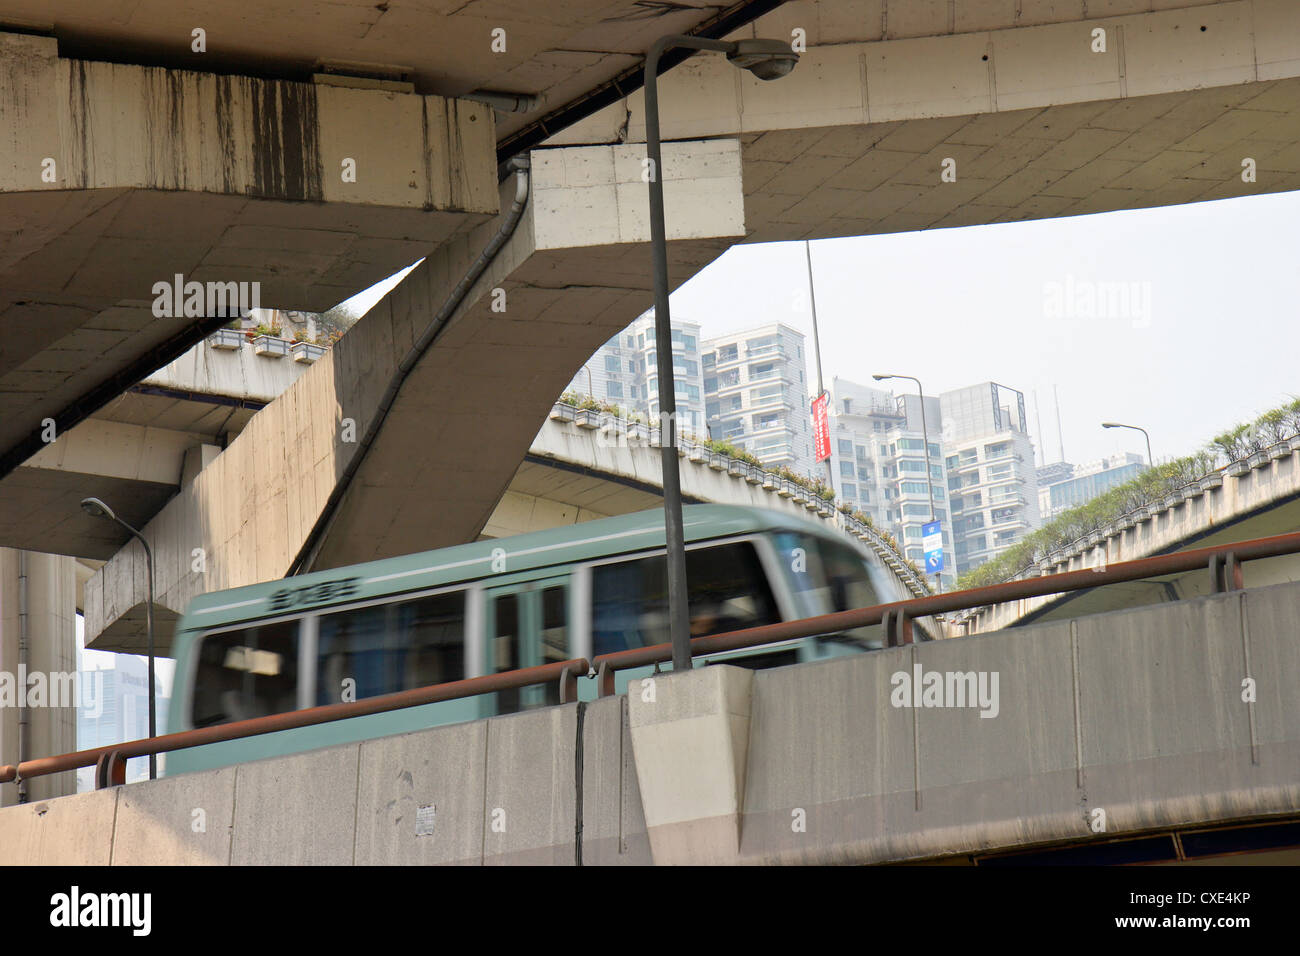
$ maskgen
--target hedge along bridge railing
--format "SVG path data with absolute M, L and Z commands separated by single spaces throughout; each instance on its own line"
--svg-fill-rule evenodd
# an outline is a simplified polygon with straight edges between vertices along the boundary
M 883 624 L 886 647 L 911 643 L 913 620 L 946 612 L 1203 569 L 1209 572 L 1212 591 L 1219 593 L 1243 587 L 1242 561 L 1300 553 L 1300 536 L 1297 532 L 999 584 L 696 638 L 690 642 L 694 657 Z M 577 701 L 577 677 L 596 677 L 601 697 L 613 694 L 616 671 L 671 662 L 672 644 L 668 643 L 599 655 L 591 663 L 582 658 L 408 690 L 349 703 L 332 704 L 229 723 L 11 765 L 0 766 L 0 784 L 95 765 L 97 789 L 124 783 L 127 759 L 433 703 L 558 682 L 561 704 Z

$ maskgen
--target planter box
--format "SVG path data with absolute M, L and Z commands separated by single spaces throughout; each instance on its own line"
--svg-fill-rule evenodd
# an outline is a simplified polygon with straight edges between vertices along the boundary
M 243 330 L 227 329 L 219 329 L 207 338 L 207 342 L 210 348 L 221 350 L 238 350 L 245 338 Z
M 762 483 L 764 479 L 764 475 L 761 467 L 751 465 L 745 477 L 747 482 L 754 485 L 758 485 Z
M 1203 477 L 1198 483 L 1202 492 L 1208 492 L 1214 489 L 1221 487 L 1223 483 L 1222 475 L 1216 474 Z
M 706 448 L 696 445 L 692 445 L 688 451 L 687 456 L 691 462 L 700 463 L 706 463 L 710 460 L 711 454 Z
M 1247 461 L 1235 461 L 1228 465 L 1225 472 L 1229 477 L 1238 477 L 1248 473 L 1251 467 Z
M 267 335 L 257 335 L 253 341 L 254 350 L 257 355 L 277 359 L 281 358 L 289 354 L 290 344 L 287 340 Z
M 627 437 L 629 441 L 646 442 L 649 440 L 649 429 L 647 425 L 633 422 L 628 424 L 627 429 Z
M 1292 450 L 1290 446 L 1290 442 L 1282 442 L 1271 446 L 1268 450 L 1268 455 L 1271 460 L 1278 460 L 1290 456 Z
M 291 348 L 292 356 L 295 362 L 306 364 L 312 364 L 325 354 L 326 348 L 307 342 L 294 342 Z
M 764 473 L 762 477 L 762 486 L 765 490 L 772 491 L 779 491 L 781 487 L 781 477 L 772 473 Z
M 727 470 L 728 457 L 720 453 L 714 452 L 709 455 L 708 463 L 710 468 L 714 470 L 721 471 Z
M 581 428 L 592 430 L 599 428 L 599 413 L 590 409 L 580 409 L 576 411 L 574 420 L 576 425 Z
M 576 410 L 573 406 L 561 403 L 557 403 L 552 408 L 549 416 L 552 420 L 564 422 L 570 422 L 574 421 Z

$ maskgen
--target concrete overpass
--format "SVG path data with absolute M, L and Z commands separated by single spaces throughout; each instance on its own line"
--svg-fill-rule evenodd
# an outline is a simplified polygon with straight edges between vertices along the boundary
M 1162 554 L 1286 533 L 1300 529 L 1300 438 L 1292 438 L 1235 462 L 1131 513 L 1121 516 L 1102 529 L 1046 557 L 1017 576 L 1016 580 L 1090 568 Z M 1153 603 L 1176 601 L 1211 593 L 1213 583 L 1208 567 L 1204 572 L 1169 575 L 1065 595 L 1017 600 L 959 615 L 956 623 L 971 633 L 998 630 L 1023 622 L 1054 620 Z M 1245 586 L 1256 587 L 1300 580 L 1300 559 L 1293 555 L 1250 562 L 1239 567 Z
M 201 57 L 162 39 L 193 10 L 183 3 L 164 12 L 151 0 L 122 21 L 56 2 L 52 30 L 69 52 L 55 58 L 49 39 L 17 36 L 6 61 L 35 102 L 63 75 L 104 80 L 89 90 L 107 104 L 138 102 L 132 117 L 171 101 L 147 92 L 166 79 L 162 66 L 83 71 L 74 57 L 109 45 L 152 62 L 170 57 L 176 76 L 178 118 L 210 101 L 203 74 L 178 73 L 198 63 L 224 70 L 256 62 L 265 74 L 290 77 L 320 59 L 320 83 L 303 90 L 290 79 L 251 80 L 247 98 L 312 103 L 321 122 L 303 169 L 330 168 L 328 143 L 368 141 L 365 124 L 384 116 L 396 130 L 412 130 L 403 120 L 453 108 L 430 95 L 458 95 L 488 83 L 544 98 L 542 118 L 503 113 L 491 164 L 481 150 L 491 111 L 466 110 L 455 184 L 443 149 L 414 150 L 427 173 L 412 178 L 382 164 L 366 190 L 270 191 L 232 173 L 219 184 L 272 223 L 287 198 L 312 200 L 285 210 L 286 223 L 313 210 L 315 231 L 222 232 L 220 242 L 249 254 L 218 259 L 238 279 L 257 261 L 284 280 L 264 293 L 279 306 L 317 308 L 303 283 L 336 297 L 424 253 L 443 254 L 437 267 L 415 272 L 378 312 L 397 308 L 398 342 L 413 308 L 412 338 L 448 298 L 493 230 L 459 243 L 499 205 L 488 186 L 494 161 L 535 146 L 582 145 L 532 151 L 539 184 L 529 212 L 545 219 L 564 209 L 583 224 L 584 264 L 559 266 L 518 247 L 499 260 L 494 285 L 474 284 L 455 316 L 461 325 L 401 372 L 413 377 L 379 419 L 364 401 L 349 411 L 361 434 L 439 403 L 404 394 L 434 378 L 485 408 L 499 382 L 518 380 L 497 346 L 508 341 L 527 369 L 545 368 L 547 387 L 516 396 L 514 421 L 539 423 L 551 398 L 550 367 L 573 369 L 628 314 L 607 304 L 628 292 L 644 307 L 643 251 L 634 250 L 638 148 L 643 116 L 635 79 L 616 79 L 661 30 L 685 28 L 791 36 L 809 44 L 802 65 L 784 82 L 767 85 L 731 69 L 719 58 L 699 57 L 666 76 L 663 94 L 665 136 L 684 140 L 665 162 L 681 199 L 669 215 L 693 240 L 715 240 L 681 256 L 673 280 L 679 283 L 732 242 L 862 234 L 1085 213 L 1290 189 L 1300 186 L 1300 10 L 1279 0 L 1149 3 L 1061 4 L 1042 9 L 973 0 L 947 5 L 834 4 L 738 5 L 707 25 L 696 9 L 641 22 L 633 6 L 568 5 L 573 34 L 562 42 L 550 22 L 498 11 L 518 45 L 494 60 L 459 48 L 449 58 L 411 49 L 405 31 L 420 22 L 446 39 L 483 29 L 480 9 L 449 14 L 381 11 L 346 2 L 330 9 L 367 25 L 331 32 L 316 22 L 291 25 L 276 58 L 245 26 L 275 12 L 275 4 L 217 14 L 209 30 L 226 38 Z M 324 525 L 272 574 L 305 559 L 321 566 L 396 552 L 405 547 L 402 504 L 387 530 L 364 521 L 368 498 L 410 500 L 415 485 L 364 461 L 335 500 L 309 519 Z M 81 374 L 82 359 L 49 354 L 26 336 L 21 349 L 33 360 L 9 389 L 32 386 L 10 466 L 37 450 L 35 424 L 48 412 L 62 428 L 90 405 L 60 405 L 52 386 L 116 392 L 127 379 Z M 192 190 L 207 204 L 217 182 L 203 165 L 193 174 L 133 159 L 133 143 L 96 152 L 116 169 L 153 171 L 170 185 L 165 202 L 181 202 Z M 381 327 L 357 353 L 366 377 L 391 384 L 407 353 L 377 358 L 394 329 Z M 368 239 L 349 202 L 378 207 L 370 219 L 442 224 L 433 236 L 399 225 L 401 240 Z M 2 187 L 15 203 L 53 202 L 82 180 L 33 185 L 19 177 Z M 272 184 L 311 181 L 311 176 L 265 175 L 255 149 L 289 134 L 247 136 L 252 158 L 239 159 Z M 507 322 L 492 325 L 483 295 L 496 288 L 519 293 Z M 420 493 L 446 499 L 455 494 L 455 468 L 420 476 Z M 142 255 L 136 280 L 207 262 Z M 533 429 L 502 422 L 502 446 L 522 450 Z M 740 156 L 723 176 L 740 189 L 712 190 L 728 142 Z M 144 341 L 125 328 L 97 344 L 132 352 Z M 26 105 L 15 105 L 19 141 L 39 141 Z M 500 493 L 513 463 L 503 464 L 476 484 Z M 486 493 L 464 512 L 480 527 L 496 498 Z M 266 261 L 266 244 L 282 246 L 307 265 Z M 555 53 L 580 35 L 590 53 L 576 59 Z M 401 436 L 376 439 L 373 447 L 423 445 Z M 95 119 L 93 112 L 66 117 L 74 133 Z M 117 246 L 86 240 L 112 263 Z M 33 280 L 26 269 L 14 272 L 17 292 Z M 354 64 L 351 79 L 339 79 L 340 59 Z M 0 8 L 20 16 L 26 4 L 12 0 Z M 419 182 L 450 183 L 436 196 Z M 159 184 L 140 176 L 145 196 Z M 315 428 L 299 420 L 290 435 Z
M 424 255 L 426 262 L 204 470 L 145 529 L 151 539 L 217 540 L 231 558 L 204 589 L 226 586 L 232 573 L 263 580 L 304 565 L 324 567 L 475 537 L 487 523 L 554 396 L 592 350 L 648 305 L 637 63 L 655 36 L 671 31 L 802 36 L 810 45 L 791 79 L 762 85 L 706 56 L 670 74 L 664 83 L 665 157 L 674 286 L 736 242 L 886 232 L 1075 214 L 1293 189 L 1300 186 L 1300 9 L 1283 0 L 1068 3 L 860 3 L 738 4 L 716 15 L 676 6 L 649 20 L 637 3 L 571 3 L 552 16 L 479 5 L 444 13 L 344 0 L 316 19 L 298 21 L 276 2 L 208 10 L 196 3 L 146 0 L 119 16 L 69 1 L 0 0 L 0 66 L 14 95 L 0 105 L 9 159 L 0 164 L 0 205 L 16 228 L 0 252 L 0 384 L 7 413 L 0 427 L 0 478 L 44 449 L 47 419 L 58 436 L 195 341 L 225 315 L 154 315 L 155 285 L 176 275 L 206 283 L 261 282 L 262 305 L 319 310 Z M 63 502 L 0 481 L 0 527 L 62 514 Z M 500 92 L 542 97 L 533 114 L 488 109 Z M 533 172 L 493 188 L 498 161 L 529 155 Z M 506 52 L 492 54 L 489 15 L 507 31 Z M 432 542 L 426 532 L 430 509 L 448 517 Z M 286 478 L 306 493 L 292 503 L 278 490 Z M 190 31 L 206 20 L 209 40 L 201 53 Z
M 1296 862 L 1295 812 L 1300 798 L 1300 704 L 1292 690 L 1300 678 L 1300 647 L 1292 636 L 1300 584 L 1289 584 L 756 672 L 719 665 L 654 678 L 654 691 L 561 706 L 0 809 L 0 862 L 54 865 L 209 864 L 574 864 L 1003 862 L 1008 853 L 1077 854 L 1097 862 Z M 917 672 L 940 675 L 939 695 L 914 707 L 900 692 Z M 1224 858 L 1245 848 L 1259 854 Z
M 1291 171 L 1295 67 L 1300 66 L 1300 12 L 1266 0 L 1241 0 L 1116 18 L 1032 26 L 1012 22 L 964 20 L 915 39 L 863 39 L 828 31 L 787 85 L 712 76 L 722 64 L 703 59 L 668 76 L 664 97 L 668 136 L 723 135 L 722 139 L 672 143 L 666 161 L 671 227 L 679 230 L 673 282 L 682 281 L 733 241 L 893 230 L 1081 212 L 1296 186 L 1300 170 Z M 253 447 L 295 448 L 284 464 L 298 488 L 316 487 L 292 511 L 270 486 L 244 500 L 238 524 L 183 525 L 192 540 L 211 536 L 231 544 L 244 578 L 265 579 L 302 566 L 330 566 L 471 538 L 483 529 L 559 386 L 592 349 L 646 305 L 638 147 L 588 146 L 535 150 L 521 231 L 512 233 L 486 273 L 442 299 L 496 229 L 486 223 L 473 241 L 438 250 L 344 339 L 331 370 L 313 369 L 264 422 L 268 430 L 223 454 L 216 482 L 240 484 L 239 476 L 256 475 Z M 552 142 L 622 137 L 597 114 Z M 150 533 L 173 534 L 180 516 L 214 506 L 176 503 Z M 1077 39 L 1095 28 L 1129 39 L 1096 53 Z M 1243 149 L 1267 175 L 1245 184 L 1235 154 Z M 957 182 L 944 182 L 939 166 L 950 151 L 958 163 Z M 636 96 L 623 109 L 627 138 L 636 138 Z M 971 44 L 984 51 L 975 71 L 957 54 Z M 872 217 L 834 221 L 866 203 Z M 510 303 L 507 314 L 492 311 L 498 288 Z M 429 508 L 447 515 L 429 537 Z M 351 422 L 363 452 L 340 437 Z M 513 397 L 509 412 L 496 413 L 503 393 Z M 456 455 L 473 448 L 471 472 Z M 482 434 L 492 434 L 491 456 L 483 455 Z M 857 112 L 835 104 L 857 96 Z
M 662 499 L 658 430 L 619 419 L 607 413 L 586 413 L 570 405 L 556 403 L 478 537 L 500 537 L 657 507 Z M 683 491 L 687 500 L 750 505 L 805 515 L 824 522 L 867 544 L 916 597 L 928 592 L 924 582 L 873 528 L 841 513 L 791 481 L 707 449 L 703 444 L 687 439 L 683 443 Z M 143 610 L 146 588 L 138 545 L 122 549 L 88 580 L 84 600 L 86 644 L 96 649 L 138 653 L 144 647 Z M 228 547 L 205 537 L 196 544 L 182 532 L 189 520 L 172 524 L 180 533 L 155 541 L 156 589 L 155 617 L 165 632 L 158 646 L 162 654 L 170 644 L 168 628 L 211 578 L 221 573 L 234 575 L 239 584 L 253 583 Z M 193 553 L 195 545 L 205 552 L 205 570 L 195 571 Z M 231 503 L 237 508 L 244 498 L 234 495 Z M 429 514 L 427 528 L 440 516 Z M 233 523 L 238 517 L 230 514 L 222 520 Z

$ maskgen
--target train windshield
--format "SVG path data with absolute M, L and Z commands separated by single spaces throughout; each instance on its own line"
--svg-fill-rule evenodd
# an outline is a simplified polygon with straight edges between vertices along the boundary
M 787 573 L 800 617 L 808 617 L 880 604 L 881 598 L 872 582 L 871 568 L 866 559 L 846 545 L 817 536 L 793 532 L 778 532 L 773 535 L 773 540 Z M 874 625 L 847 632 L 845 636 L 854 641 L 876 647 L 880 645 L 880 628 Z

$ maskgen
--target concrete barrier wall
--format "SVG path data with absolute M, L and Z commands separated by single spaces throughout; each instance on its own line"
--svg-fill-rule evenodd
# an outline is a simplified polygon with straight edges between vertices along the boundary
M 590 863 L 651 863 L 628 734 L 625 699 L 615 698 L 450 726 L 8 808 L 0 812 L 0 865 L 286 865 L 576 864 L 578 838 Z M 578 760 L 579 705 L 582 709 L 583 761 Z M 583 823 L 579 827 L 579 772 Z
M 1295 813 L 1300 796 L 1300 650 L 1295 627 L 1300 583 L 1270 587 L 752 673 L 726 701 L 715 691 L 735 667 L 709 667 L 680 681 L 669 673 L 655 677 L 657 696 L 638 692 L 632 721 L 627 697 L 560 706 L 0 810 L 0 864 L 126 865 L 143 863 L 318 864 L 644 864 L 656 861 L 645 820 L 738 829 L 738 841 L 717 862 L 864 863 L 931 858 Z M 719 816 L 718 753 L 706 761 L 690 756 L 691 747 L 661 745 L 680 727 L 713 713 L 748 724 L 709 739 L 731 748 L 741 813 Z M 983 697 L 910 708 L 898 696 L 918 667 L 922 673 L 985 675 Z M 685 860 L 681 847 L 660 838 L 661 862 Z
M 1300 601 L 1300 585 L 1290 584 L 1170 605 L 1123 611 L 952 641 L 887 650 L 872 655 L 757 673 L 740 858 L 756 862 L 879 862 L 996 849 L 1295 811 L 1300 802 L 1300 652 L 1294 624 Z M 998 672 L 998 716 L 985 718 L 975 707 L 894 707 L 890 677 L 919 665 L 925 671 Z M 1246 677 L 1254 678 L 1256 701 L 1243 701 Z M 806 822 L 802 831 L 792 823 L 799 810 Z

